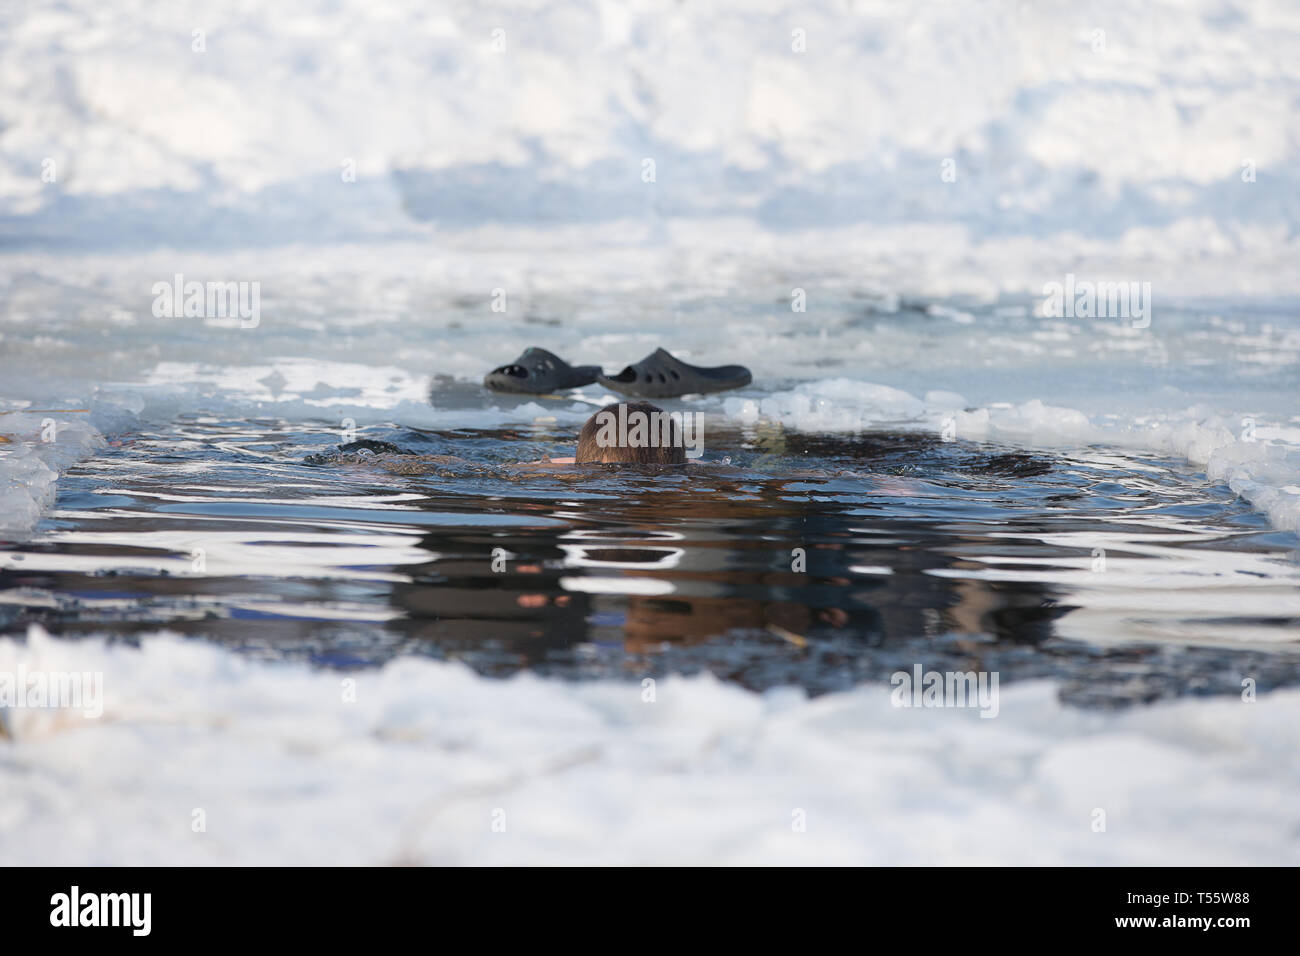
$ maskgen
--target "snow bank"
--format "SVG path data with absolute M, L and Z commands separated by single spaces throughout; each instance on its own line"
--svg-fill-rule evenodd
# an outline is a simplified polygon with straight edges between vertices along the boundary
M 896 709 L 884 684 L 809 700 L 793 689 L 758 695 L 703 677 L 660 681 L 649 704 L 639 682 L 569 683 L 523 675 L 504 682 L 478 677 L 461 665 L 407 658 L 375 671 L 342 673 L 254 661 L 213 646 L 158 634 L 139 647 L 51 640 L 34 627 L 25 642 L 0 639 L 0 671 L 103 673 L 104 712 L 94 721 L 72 711 L 4 710 L 8 738 L 0 740 L 0 775 L 6 786 L 0 833 L 6 861 L 14 864 L 783 863 L 900 864 L 1294 864 L 1300 860 L 1299 768 L 1290 757 L 1300 745 L 1300 691 L 1277 692 L 1250 704 L 1235 699 L 1189 700 L 1116 714 L 1062 709 L 1050 683 L 1003 686 L 998 717 L 982 720 L 975 709 Z M 1105 832 L 1093 831 L 1098 809 L 1105 812 Z
M 224 245 L 411 233 L 414 220 L 449 226 L 740 216 L 774 228 L 959 222 L 975 237 L 1084 234 L 1116 246 L 1181 249 L 1193 242 L 1219 259 L 1251 252 L 1294 233 L 1300 218 L 1300 139 L 1290 119 L 1300 80 L 1287 66 L 1300 54 L 1300 16 L 1287 0 L 1204 0 L 1165 6 L 1106 0 L 1083 9 L 1013 2 L 909 4 L 904 16 L 893 3 L 777 0 L 687 7 L 658 0 L 580 0 L 542 5 L 455 0 L 426 10 L 384 0 L 284 3 L 271 14 L 259 3 L 126 5 L 106 18 L 96 3 L 74 0 L 55 7 L 15 7 L 5 14 L 0 44 L 0 235 L 47 242 Z

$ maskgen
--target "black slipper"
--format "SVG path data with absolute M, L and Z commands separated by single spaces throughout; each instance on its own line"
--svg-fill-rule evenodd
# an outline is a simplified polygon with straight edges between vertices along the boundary
M 598 381 L 611 390 L 636 397 L 659 398 L 708 393 L 743 387 L 752 381 L 752 375 L 746 367 L 736 365 L 707 368 L 691 366 L 677 359 L 660 347 L 640 362 L 628 366 L 616 376 L 599 375 Z
M 593 384 L 601 370 L 596 366 L 572 367 L 551 352 L 537 347 L 529 347 L 513 363 L 496 368 L 485 376 L 484 386 L 497 391 L 519 393 L 542 394 Z

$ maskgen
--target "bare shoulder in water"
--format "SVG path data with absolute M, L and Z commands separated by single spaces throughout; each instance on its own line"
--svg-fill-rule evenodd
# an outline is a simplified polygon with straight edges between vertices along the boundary
M 409 452 L 391 443 L 373 440 L 363 440 L 339 446 L 336 452 L 307 456 L 307 464 L 357 466 L 410 477 L 479 478 L 516 482 L 536 478 L 549 478 L 567 482 L 606 478 L 613 474 L 623 473 L 654 477 L 786 482 L 791 481 L 858 481 L 866 493 L 908 497 L 926 493 L 927 485 L 922 481 L 857 469 L 831 468 L 786 467 L 784 463 L 767 458 L 761 465 L 739 466 L 725 460 L 688 459 L 680 464 L 649 464 L 605 462 L 578 462 L 575 456 L 562 456 L 518 462 L 498 462 L 476 461 L 454 455 Z

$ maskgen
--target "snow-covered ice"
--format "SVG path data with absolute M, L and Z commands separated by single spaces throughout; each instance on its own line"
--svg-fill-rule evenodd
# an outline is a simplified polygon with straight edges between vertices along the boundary
M 223 649 L 165 635 L 146 638 L 140 647 L 51 640 L 35 629 L 24 643 L 0 639 L 0 671 L 102 672 L 105 713 L 95 721 L 67 711 L 8 710 L 9 741 L 0 744 L 0 834 L 7 863 L 270 864 L 676 864 L 1276 864 L 1300 863 L 1297 750 L 1300 745 L 1300 691 L 1262 694 L 1253 704 L 1234 699 L 1190 700 L 1116 713 L 1063 708 L 1048 681 L 1003 688 L 997 718 L 981 719 L 977 710 L 895 708 L 884 684 L 809 700 L 795 689 L 757 694 L 704 677 L 659 681 L 651 703 L 636 682 L 572 683 L 523 675 L 507 681 L 485 679 L 457 664 L 405 658 L 376 671 L 333 672 L 248 660 Z

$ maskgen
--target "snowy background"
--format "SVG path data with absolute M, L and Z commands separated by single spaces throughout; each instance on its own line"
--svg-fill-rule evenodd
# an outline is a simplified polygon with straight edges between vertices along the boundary
M 1300 212 L 1300 136 L 1294 116 L 1300 85 L 1300 8 L 1288 2 L 1036 3 L 869 2 L 694 4 L 580 1 L 563 3 L 283 3 L 53 3 L 8 9 L 0 35 L 0 235 L 7 246 L 224 247 L 409 234 L 418 223 L 448 228 L 741 217 L 768 229 L 951 226 L 951 243 L 1051 238 L 1189 265 L 1204 259 L 1288 261 Z M 647 157 L 657 164 L 653 189 L 640 178 Z M 55 162 L 56 183 L 41 180 L 45 160 Z M 1294 269 L 1273 280 L 1293 291 Z M 345 161 L 356 169 L 354 184 L 341 179 Z M 1253 185 L 1241 180 L 1245 163 L 1256 170 Z M 956 181 L 939 178 L 951 158 Z

